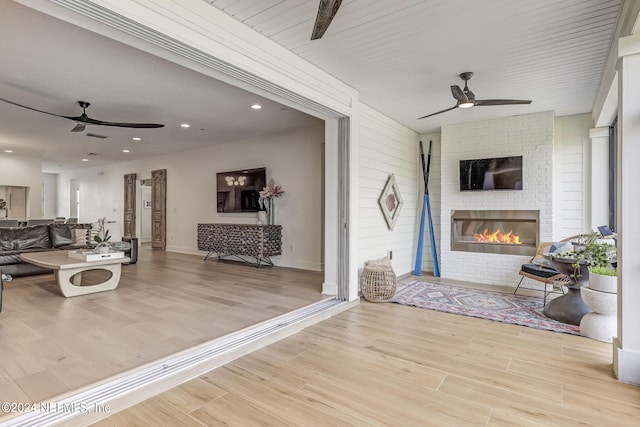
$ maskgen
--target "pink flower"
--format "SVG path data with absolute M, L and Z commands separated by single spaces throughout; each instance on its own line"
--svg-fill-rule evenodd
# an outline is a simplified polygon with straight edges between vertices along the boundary
M 271 179 L 267 186 L 262 188 L 264 189 L 258 193 L 260 196 L 259 201 L 260 205 L 264 208 L 269 209 L 270 199 L 274 198 L 278 198 L 282 196 L 285 192 L 279 184 L 276 184 L 275 180 Z

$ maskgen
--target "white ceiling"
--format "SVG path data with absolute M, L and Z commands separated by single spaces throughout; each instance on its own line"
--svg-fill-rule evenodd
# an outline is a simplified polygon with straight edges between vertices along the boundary
M 309 41 L 319 1 L 290 0 L 204 0 L 359 90 L 362 102 L 421 133 L 437 130 L 447 124 L 552 110 L 559 116 L 588 112 L 592 109 L 617 20 L 621 1 L 613 0 L 344 0 L 322 40 Z M 468 84 L 478 99 L 533 99 L 530 105 L 476 107 L 468 110 L 455 110 L 422 120 L 417 118 L 456 105 L 450 90 L 451 85 L 464 86 L 458 75 L 466 70 L 476 73 Z
M 620 8 L 621 0 L 345 0 L 323 39 L 309 41 L 317 9 L 317 0 L 213 0 L 211 4 L 360 91 L 361 101 L 420 133 L 432 132 L 447 124 L 552 110 L 558 115 L 591 112 Z M 166 124 L 166 128 L 141 130 L 98 126 L 87 126 L 88 132 L 110 136 L 103 140 L 87 137 L 86 133 L 69 133 L 74 122 L 0 103 L 0 150 L 13 149 L 15 155 L 42 155 L 46 171 L 53 172 L 122 161 L 305 127 L 319 123 L 315 118 L 95 34 L 31 10 L 8 0 L 0 0 L 0 96 L 38 109 L 71 116 L 80 115 L 77 99 L 93 103 L 87 112 L 90 117 L 108 121 L 158 122 Z M 531 105 L 476 107 L 466 110 L 458 109 L 419 121 L 418 117 L 456 105 L 449 86 L 462 83 L 457 74 L 466 71 L 475 73 L 469 84 L 478 99 L 511 98 L 534 100 Z M 258 101 L 266 108 L 255 112 L 248 107 Z M 185 120 L 193 125 L 187 131 L 178 125 Z M 85 163 L 80 160 L 89 153 L 98 153 Z M 132 142 L 132 136 L 142 136 L 143 142 Z M 121 153 L 127 147 L 132 153 Z
M 142 158 L 295 129 L 321 124 L 320 120 L 246 91 L 231 86 L 136 49 L 37 12 L 7 0 L 0 0 L 0 97 L 41 110 L 68 116 L 79 116 L 82 112 L 76 101 L 83 100 L 93 104 L 86 110 L 89 117 L 105 121 L 164 123 L 163 129 L 137 129 L 88 125 L 85 133 L 70 133 L 76 122 L 24 109 L 0 101 L 0 155 L 7 155 L 1 150 L 12 149 L 14 155 L 43 156 L 44 162 L 43 171 L 52 173 Z M 259 112 L 249 108 L 256 101 L 264 107 Z M 87 133 L 106 135 L 107 139 L 88 138 Z M 186 121 L 192 126 L 186 130 L 179 126 Z M 143 138 L 140 142 L 132 141 L 134 135 Z

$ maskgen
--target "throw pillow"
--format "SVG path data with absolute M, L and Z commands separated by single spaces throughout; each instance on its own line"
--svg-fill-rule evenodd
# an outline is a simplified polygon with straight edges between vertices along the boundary
M 87 245 L 87 234 L 89 230 L 82 228 L 77 228 L 72 230 L 73 238 L 73 245 L 78 246 L 83 246 Z
M 71 245 L 73 244 L 73 236 L 69 226 L 62 224 L 51 224 L 49 227 L 50 238 L 54 248 Z

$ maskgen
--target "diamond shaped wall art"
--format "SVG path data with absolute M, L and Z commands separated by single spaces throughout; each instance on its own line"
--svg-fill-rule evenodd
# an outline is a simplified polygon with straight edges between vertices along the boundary
M 403 200 L 398 187 L 394 174 L 390 174 L 378 202 L 382 211 L 384 217 L 387 223 L 388 228 L 392 231 L 399 216 L 403 204 Z

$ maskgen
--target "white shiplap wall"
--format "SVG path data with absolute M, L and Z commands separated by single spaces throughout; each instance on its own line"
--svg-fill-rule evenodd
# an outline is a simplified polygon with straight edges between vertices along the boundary
M 589 147 L 591 143 L 589 136 L 589 130 L 592 126 L 593 120 L 590 114 L 556 117 L 554 123 L 554 181 L 562 184 L 554 187 L 554 220 L 553 233 L 554 241 L 589 231 L 590 223 L 588 216 L 590 209 L 590 151 Z
M 365 105 L 361 105 L 358 130 L 359 134 L 358 149 L 359 153 L 358 172 L 359 185 L 358 204 L 358 250 L 357 254 L 358 264 L 362 267 L 365 261 L 386 256 L 389 251 L 393 251 L 392 264 L 397 275 L 411 272 L 415 255 L 416 215 L 418 184 L 416 178 L 417 159 L 416 150 L 418 135 L 414 132 Z M 393 231 L 389 230 L 378 204 L 378 200 L 390 175 L 394 173 L 404 204 Z

